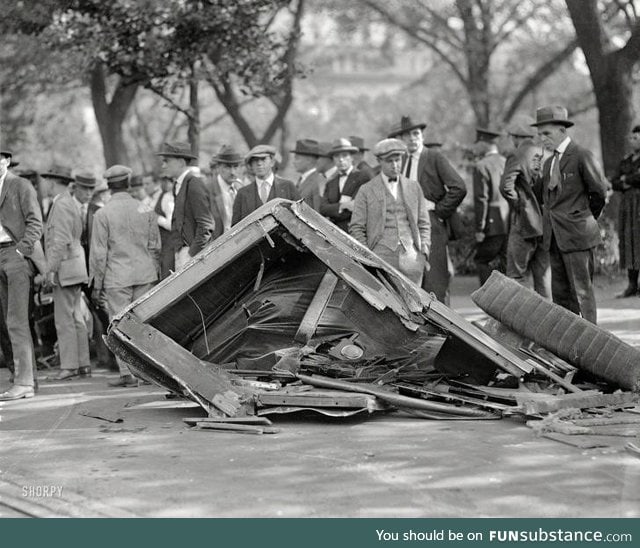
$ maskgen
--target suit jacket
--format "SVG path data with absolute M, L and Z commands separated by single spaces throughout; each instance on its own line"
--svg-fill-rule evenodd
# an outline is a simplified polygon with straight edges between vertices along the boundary
M 214 220 L 211 213 L 208 194 L 202 179 L 190 172 L 186 176 L 175 199 L 175 205 L 172 219 L 171 242 L 175 251 L 185 246 L 189 246 L 189 255 L 193 257 L 207 245 L 211 239 L 214 229 Z
M 240 189 L 236 196 L 233 209 L 232 226 L 263 205 L 259 195 L 257 184 L 254 180 L 252 183 Z M 296 201 L 301 199 L 300 194 L 292 181 L 287 180 L 275 175 L 267 201 L 280 198 Z
M 113 195 L 107 204 L 96 212 L 93 225 L 90 258 L 90 277 L 93 281 L 94 288 L 112 288 L 129 287 L 151 283 L 158 279 L 161 240 L 155 212 L 138 212 L 139 202 L 126 192 L 118 192 Z
M 64 191 L 56 198 L 51 207 L 48 216 L 44 234 L 47 271 L 57 273 L 60 266 L 61 261 L 77 256 L 84 253 L 81 243 L 81 237 L 83 229 L 82 215 L 78 204 L 68 191 Z
M 500 182 L 500 191 L 502 195 L 508 202 L 512 212 L 510 229 L 517 232 L 522 238 L 532 238 L 542 236 L 542 210 L 540 205 L 541 197 L 538 193 L 539 186 L 536 181 L 528 174 L 528 170 L 516 154 L 511 154 L 506 161 L 504 172 Z
M 382 237 L 384 230 L 387 193 L 382 176 L 379 175 L 361 187 L 355 199 L 355 207 L 349 227 L 350 233 L 356 240 L 373 250 Z M 399 183 L 416 250 L 423 253 L 428 257 L 431 238 L 430 223 L 426 200 L 418 183 L 400 175 Z
M 327 182 L 320 208 L 320 213 L 330 219 L 339 227 L 343 230 L 348 231 L 349 224 L 352 215 L 351 211 L 345 210 L 339 212 L 340 203 L 340 199 L 342 195 L 355 198 L 361 186 L 368 182 L 367 176 L 356 169 L 353 169 L 346 180 L 341 194 L 339 187 L 339 173 L 337 173 Z
M 225 206 L 221 187 L 216 174 L 209 184 L 209 196 L 211 211 L 214 221 L 214 227 L 212 239 L 215 239 L 222 235 L 224 231 L 224 222 L 228 213 L 230 222 L 232 219 L 232 211 L 227 213 Z
M 444 155 L 440 151 L 424 147 L 420 155 L 418 165 L 418 181 L 427 200 L 435 203 L 435 213 L 441 220 L 448 220 L 463 200 L 467 192 L 466 186 L 463 180 Z
M 326 185 L 326 181 L 324 175 L 315 170 L 298 186 L 298 190 L 303 200 L 310 206 L 317 211 L 319 211 L 322 198 L 319 190 Z
M 36 243 L 40 240 L 43 230 L 41 211 L 37 198 L 36 190 L 28 180 L 7 172 L 0 196 L 0 222 L 16 244 L 17 249 L 26 257 L 31 257 Z
M 600 229 L 596 220 L 605 205 L 607 193 L 610 186 L 599 164 L 591 152 L 571 141 L 562 156 L 559 163 L 561 178 L 559 186 L 553 190 L 549 189 L 550 168 L 553 156 L 547 159 L 543 167 L 543 247 L 549 250 L 552 235 L 554 235 L 560 251 L 567 252 L 586 250 L 598 245 L 601 241 Z
M 370 180 L 374 178 L 379 172 L 376 173 L 375 169 L 371 166 L 364 160 L 363 160 L 354 167 L 361 172 Z
M 476 163 L 473 173 L 474 205 L 475 217 L 475 232 L 482 232 L 487 236 L 506 235 L 509 231 L 508 221 L 509 217 L 509 205 L 500 192 L 500 183 L 505 166 L 505 158 L 496 152 L 487 154 Z

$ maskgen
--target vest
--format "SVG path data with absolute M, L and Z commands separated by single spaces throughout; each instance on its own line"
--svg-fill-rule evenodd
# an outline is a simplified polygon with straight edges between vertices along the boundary
M 414 245 L 413 237 L 402 194 L 402 190 L 399 186 L 398 198 L 396 201 L 385 185 L 386 203 L 384 230 L 381 239 L 375 247 L 383 246 L 393 251 L 395 251 L 401 244 L 406 251 Z

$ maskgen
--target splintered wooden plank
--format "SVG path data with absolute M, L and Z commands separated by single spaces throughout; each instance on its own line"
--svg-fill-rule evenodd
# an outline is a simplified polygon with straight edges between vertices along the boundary
M 297 407 L 362 408 L 366 408 L 373 396 L 360 393 L 351 393 L 336 391 L 311 391 L 309 392 L 293 393 L 275 392 L 260 394 L 257 397 L 257 402 L 259 406 L 286 406 Z
M 204 430 L 208 430 L 221 431 L 233 433 L 254 434 L 275 434 L 280 432 L 281 429 L 267 426 L 259 426 L 236 424 L 215 423 L 211 422 L 202 421 L 196 423 L 197 429 Z
M 138 355 L 149 365 L 157 368 L 173 379 L 196 401 L 208 410 L 201 400 L 204 400 L 229 416 L 241 416 L 253 413 L 252 393 L 246 389 L 239 388 L 232 384 L 230 375 L 221 368 L 213 364 L 203 362 L 177 343 L 153 327 L 139 322 L 129 315 L 125 315 L 111 328 L 116 334 L 119 342 Z
M 295 335 L 294 340 L 305 345 L 314 335 L 321 317 L 334 291 L 338 281 L 338 278 L 331 270 L 327 269 L 317 289 L 311 302 L 308 307 Z
M 640 394 L 629 392 L 620 392 L 622 393 L 604 394 L 595 394 L 575 393 L 552 397 L 554 398 L 534 401 L 525 399 L 528 396 L 523 394 L 518 400 L 519 405 L 525 414 L 531 415 L 551 413 L 561 409 L 574 408 L 581 409 L 595 407 L 619 407 L 632 406 L 640 400 Z
M 194 426 L 198 423 L 236 424 L 255 425 L 269 426 L 273 424 L 267 417 L 248 416 L 246 417 L 199 417 L 183 418 L 184 423 L 190 426 Z

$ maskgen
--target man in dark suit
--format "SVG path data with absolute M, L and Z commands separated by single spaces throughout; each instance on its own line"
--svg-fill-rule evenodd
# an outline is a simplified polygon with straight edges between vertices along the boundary
M 403 115 L 399 124 L 389 133 L 388 137 L 397 137 L 404 141 L 408 148 L 408 156 L 403 167 L 403 174 L 409 178 L 418 181 L 426 198 L 431 224 L 430 269 L 424 277 L 422 286 L 426 291 L 434 293 L 437 299 L 445 304 L 449 303 L 449 284 L 453 268 L 449 258 L 447 246 L 449 235 L 448 222 L 464 198 L 467 192 L 464 181 L 441 152 L 435 149 L 428 149 L 424 147 L 423 131 L 426 127 L 426 123 L 418 123 Z
M 14 367 L 13 386 L 0 393 L 0 402 L 34 397 L 34 349 L 29 324 L 29 302 L 33 271 L 27 259 L 33 254 L 35 245 L 42 235 L 42 219 L 35 189 L 30 182 L 7 171 L 12 157 L 11 152 L 3 150 L 0 153 L 0 302 L 2 306 L 2 314 L 6 323 L 13 353 Z
M 316 168 L 317 161 L 320 155 L 319 144 L 317 141 L 310 139 L 302 139 L 297 141 L 294 149 L 289 152 L 294 153 L 293 163 L 296 170 L 300 174 L 296 186 L 303 200 L 310 206 L 317 211 L 319 210 L 321 201 L 320 189 L 326 185 L 325 177 Z
M 190 163 L 198 159 L 192 152 L 188 143 L 180 142 L 164 143 L 163 149 L 157 154 L 162 157 L 162 164 L 163 174 L 174 181 L 174 189 L 175 203 L 173 212 L 171 228 L 170 245 L 167 250 L 162 249 L 162 253 L 173 253 L 174 259 L 174 266 L 176 270 L 183 266 L 210 242 L 214 228 L 214 221 L 210 210 L 208 193 L 202 179 L 196 173 L 197 169 Z
M 212 162 L 215 162 L 216 168 L 209 186 L 210 200 L 211 209 L 215 223 L 213 238 L 217 238 L 231 227 L 233 215 L 233 207 L 238 190 L 243 187 L 243 156 L 232 146 L 223 144 L 217 155 L 213 157 Z
M 368 176 L 354 168 L 353 156 L 358 150 L 347 138 L 341 138 L 334 141 L 329 153 L 337 169 L 336 174 L 328 180 L 320 207 L 320 213 L 332 220 L 337 226 L 346 232 L 348 229 L 355 203 L 355 198 L 360 187 L 368 181 Z
M 276 175 L 273 170 L 275 165 L 276 149 L 269 145 L 258 145 L 250 150 L 245 159 L 249 169 L 255 178 L 252 182 L 238 191 L 233 207 L 232 226 L 269 201 L 277 198 L 281 198 L 296 201 L 300 199 L 300 195 L 293 182 Z
M 574 143 L 567 133 L 567 129 L 573 125 L 564 106 L 548 106 L 537 109 L 534 125 L 545 147 L 553 153 L 543 166 L 542 190 L 543 208 L 543 247 L 549 250 L 552 276 L 552 293 L 553 301 L 593 323 L 597 323 L 597 310 L 592 282 L 593 278 L 596 246 L 602 242 L 597 219 L 605 205 L 609 184 L 598 162 L 590 151 Z
M 357 170 L 365 174 L 370 180 L 380 172 L 380 166 L 376 166 L 377 169 L 368 164 L 364 158 L 365 156 L 365 152 L 369 150 L 365 145 L 364 138 L 357 136 L 350 136 L 348 138 L 353 145 L 358 148 L 358 152 L 354 154 L 354 164 Z
M 495 140 L 501 135 L 497 131 L 483 128 L 476 128 L 476 149 L 480 157 L 474 166 L 473 175 L 473 190 L 475 221 L 475 234 L 476 248 L 475 261 L 480 284 L 484 284 L 491 274 L 492 268 L 489 264 L 498 259 L 500 272 L 506 273 L 506 259 L 507 241 L 509 230 L 509 206 L 499 189 L 506 159 L 499 153 Z

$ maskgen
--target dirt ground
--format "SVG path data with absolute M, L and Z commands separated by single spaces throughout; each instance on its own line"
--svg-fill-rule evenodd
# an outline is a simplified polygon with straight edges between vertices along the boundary
M 180 420 L 188 416 L 205 416 L 198 407 L 175 408 L 176 403 L 165 399 L 165 392 L 153 386 L 117 389 L 105 385 L 116 373 L 98 370 L 91 379 L 41 384 L 40 394 L 34 399 L 0 404 L 0 516 L 289 517 L 640 517 L 640 460 L 618 448 L 582 450 L 537 436 L 519 419 L 480 421 L 430 421 L 394 414 L 331 420 L 314 416 L 283 416 L 272 419 L 282 433 L 262 436 L 193 431 Z M 619 300 L 612 297 L 623 288 L 623 279 L 598 279 L 599 324 L 632 344 L 640 346 L 640 298 Z M 477 286 L 474 278 L 456 278 L 453 287 L 452 306 L 471 320 L 483 316 L 467 296 Z M 0 369 L 0 387 L 7 387 L 8 372 Z M 85 414 L 101 415 L 102 420 Z

